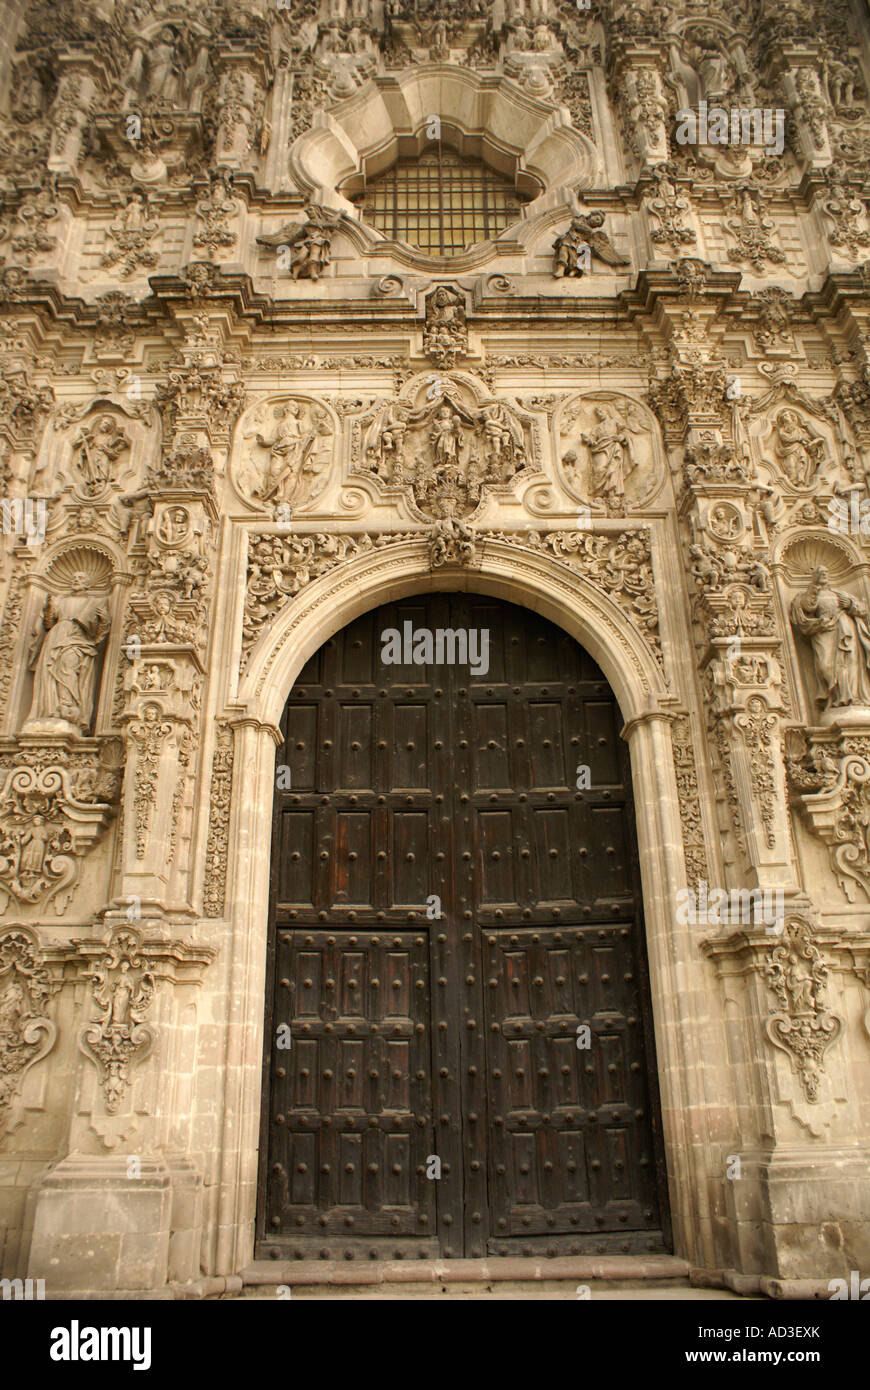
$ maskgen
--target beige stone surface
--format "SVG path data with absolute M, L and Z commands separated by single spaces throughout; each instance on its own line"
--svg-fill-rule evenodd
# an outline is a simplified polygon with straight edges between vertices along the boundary
M 712 16 L 690 1 L 610 0 L 587 13 L 565 0 L 495 6 L 488 25 L 465 0 L 448 7 L 445 31 L 368 0 L 277 9 L 270 0 L 171 6 L 163 0 L 12 0 L 0 39 L 0 1253 L 3 1276 L 45 1278 L 50 1293 L 214 1296 L 254 1261 L 275 749 L 284 702 L 305 662 L 333 634 L 368 609 L 408 595 L 468 590 L 524 605 L 559 625 L 591 653 L 617 695 L 631 760 L 674 1251 L 683 1272 L 720 1290 L 612 1287 L 614 1298 L 822 1297 L 830 1278 L 870 1277 L 870 519 L 870 229 L 866 201 L 870 27 L 864 7 L 841 0 L 731 0 Z M 520 220 L 454 256 L 433 257 L 363 221 L 356 198 L 371 176 L 421 152 L 436 117 L 444 144 L 507 175 L 524 200 Z M 514 444 L 486 454 L 482 477 L 428 490 L 403 477 L 394 442 L 405 412 L 423 419 L 433 378 L 463 410 L 468 440 L 498 419 Z M 700 103 L 783 109 L 783 151 L 679 143 L 677 109 Z M 705 887 L 779 895 L 781 933 L 754 921 L 686 920 Z M 594 211 L 603 219 L 583 275 L 554 275 L 554 243 Z M 569 1297 L 558 1277 L 533 1293 L 520 1273 L 486 1297 Z M 483 1297 L 459 1281 L 444 1296 L 408 1282 L 401 1297 Z M 373 1297 L 351 1270 L 327 1296 Z M 406 434 L 428 468 L 429 417 Z M 442 286 L 454 311 L 446 330 L 434 310 Z M 65 652 L 65 690 L 49 658 Z

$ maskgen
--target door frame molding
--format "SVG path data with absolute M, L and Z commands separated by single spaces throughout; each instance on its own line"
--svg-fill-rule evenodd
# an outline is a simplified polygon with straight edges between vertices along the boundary
M 254 1247 L 261 1112 L 265 978 L 269 913 L 269 854 L 273 809 L 275 750 L 282 740 L 278 726 L 289 692 L 306 662 L 333 634 L 370 609 L 395 600 L 435 590 L 476 592 L 532 609 L 567 632 L 585 648 L 607 677 L 621 710 L 630 755 L 674 1251 L 694 1265 L 712 1265 L 713 1233 L 707 1196 L 709 1133 L 723 1101 L 705 1094 L 703 1061 L 706 1019 L 702 996 L 708 986 L 689 927 L 676 924 L 674 905 L 687 876 L 670 725 L 680 711 L 651 648 L 617 603 L 555 557 L 488 539 L 471 566 L 447 565 L 433 569 L 424 537 L 365 552 L 335 567 L 280 610 L 253 650 L 236 698 L 223 711 L 235 731 L 233 794 L 231 798 L 225 915 L 228 925 L 226 971 L 228 998 L 218 1178 L 209 1261 L 215 1274 L 233 1274 L 251 1262 Z

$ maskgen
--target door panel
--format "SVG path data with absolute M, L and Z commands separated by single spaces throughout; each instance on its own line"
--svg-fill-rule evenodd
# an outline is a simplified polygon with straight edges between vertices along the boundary
M 528 611 L 478 596 L 439 594 L 392 604 L 365 615 L 325 645 L 306 666 L 288 700 L 277 762 L 291 769 L 291 787 L 275 793 L 258 1255 L 354 1257 L 643 1251 L 667 1249 L 668 1231 L 629 773 L 616 703 L 598 667 L 568 636 Z M 381 633 L 408 623 L 415 628 L 489 630 L 489 668 L 478 676 L 466 665 L 383 665 Z M 591 768 L 591 787 L 577 790 L 577 763 Z M 290 1048 L 277 1047 L 280 1025 L 289 1025 Z

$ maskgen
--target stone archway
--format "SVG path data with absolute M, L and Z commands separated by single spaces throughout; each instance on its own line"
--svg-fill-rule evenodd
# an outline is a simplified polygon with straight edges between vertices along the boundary
M 676 963 L 693 955 L 685 928 L 674 922 L 675 893 L 686 881 L 671 731 L 674 703 L 654 654 L 616 602 L 571 569 L 550 557 L 500 541 L 487 541 L 473 567 L 447 566 L 432 571 L 426 541 L 408 538 L 371 550 L 330 570 L 279 611 L 252 651 L 236 698 L 224 709 L 236 738 L 226 913 L 233 926 L 228 981 L 235 1008 L 226 1043 L 228 1064 L 222 1108 L 233 1119 L 232 1135 L 225 1131 L 220 1167 L 214 1273 L 233 1273 L 250 1260 L 253 1251 L 262 1072 L 263 997 L 268 916 L 268 855 L 279 719 L 290 688 L 306 661 L 331 635 L 368 609 L 392 599 L 435 590 L 470 590 L 530 607 L 575 637 L 605 673 L 624 715 L 636 804 L 638 841 L 675 1251 L 697 1264 L 712 1262 L 702 1143 L 693 1138 L 693 1117 L 706 1107 L 699 1065 L 702 1021 L 687 1011 L 685 987 Z

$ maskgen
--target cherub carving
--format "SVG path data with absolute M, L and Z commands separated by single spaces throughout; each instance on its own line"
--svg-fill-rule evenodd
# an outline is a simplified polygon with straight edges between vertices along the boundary
M 317 280 L 330 261 L 331 239 L 341 220 L 341 214 L 316 205 L 311 207 L 303 224 L 288 223 L 272 235 L 257 238 L 257 244 L 273 248 L 289 247 L 291 255 L 289 268 L 292 279 L 307 278 Z
M 573 217 L 567 231 L 557 238 L 554 244 L 555 257 L 553 271 L 554 278 L 570 276 L 582 277 L 589 264 L 591 256 L 596 256 L 610 266 L 622 266 L 630 264 L 615 249 L 606 233 L 601 230 L 605 219 L 601 211 L 593 211 L 583 216 Z

